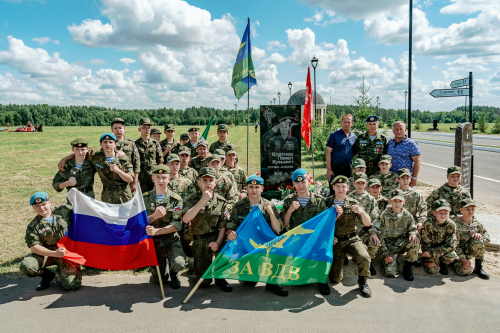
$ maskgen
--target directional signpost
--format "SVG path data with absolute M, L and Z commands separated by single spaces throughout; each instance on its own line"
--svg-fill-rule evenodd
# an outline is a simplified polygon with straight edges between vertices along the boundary
M 452 81 L 450 84 L 451 89 L 438 89 L 434 90 L 429 94 L 435 98 L 448 97 L 461 97 L 468 96 L 469 100 L 469 123 L 463 123 L 458 125 L 456 129 L 455 140 L 455 157 L 454 164 L 462 168 L 462 185 L 470 191 L 471 196 L 473 196 L 473 162 L 472 139 L 473 93 L 473 79 L 472 72 L 468 72 L 470 77 Z M 467 86 L 469 88 L 461 88 Z

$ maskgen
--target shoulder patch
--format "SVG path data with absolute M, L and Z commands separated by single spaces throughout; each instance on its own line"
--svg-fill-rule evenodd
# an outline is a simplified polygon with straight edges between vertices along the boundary
M 145 196 L 149 196 L 149 192 L 146 192 L 142 195 Z
M 120 161 L 126 162 L 128 160 L 127 157 L 128 156 L 122 156 L 119 158 L 119 162 Z
M 179 200 L 181 199 L 179 195 L 177 195 L 177 194 L 173 196 L 174 199 Z

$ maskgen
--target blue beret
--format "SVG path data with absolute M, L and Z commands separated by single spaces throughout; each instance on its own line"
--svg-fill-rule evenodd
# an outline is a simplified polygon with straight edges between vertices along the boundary
M 380 120 L 380 118 L 379 117 L 375 115 L 370 115 L 372 116 L 368 116 L 365 121 L 366 122 L 374 122 Z
M 110 133 L 106 133 L 101 136 L 99 141 L 102 142 L 104 140 L 112 140 L 117 141 L 116 136 L 114 134 Z
M 30 205 L 38 204 L 47 201 L 51 200 L 50 199 L 48 194 L 44 192 L 37 192 L 33 194 L 30 199 Z
M 306 179 L 307 171 L 304 169 L 296 169 L 292 175 L 292 181 L 295 182 L 300 182 L 305 180 Z
M 259 185 L 263 185 L 264 183 L 264 179 L 254 174 L 254 175 L 249 176 L 246 180 L 246 184 Z

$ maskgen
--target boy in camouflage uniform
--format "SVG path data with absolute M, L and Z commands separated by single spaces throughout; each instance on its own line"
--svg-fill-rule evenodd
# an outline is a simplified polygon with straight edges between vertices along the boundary
M 285 198 L 281 212 L 281 216 L 283 221 L 283 233 L 293 229 L 312 218 L 321 213 L 327 209 L 324 199 L 320 196 L 310 191 L 309 190 L 309 179 L 307 176 L 307 171 L 304 169 L 296 169 L 292 175 L 292 182 L 296 192 L 289 195 Z M 330 295 L 330 288 L 327 283 L 317 283 L 321 294 L 326 295 Z
M 194 265 L 193 269 L 196 278 L 200 278 L 212 263 L 213 255 L 217 253 L 222 247 L 226 229 L 226 224 L 230 215 L 227 209 L 227 204 L 226 200 L 214 191 L 217 181 L 216 179 L 217 175 L 215 169 L 207 167 L 201 169 L 198 185 L 201 190 L 188 196 L 185 201 L 182 213 L 184 223 L 191 223 L 191 229 L 193 237 L 193 242 L 192 246 L 194 257 Z M 224 279 L 216 279 L 215 282 L 221 290 L 228 292 L 232 291 L 232 287 Z M 206 288 L 210 286 L 212 279 L 202 281 L 200 288 Z
M 451 210 L 451 215 L 456 215 L 460 214 L 460 207 L 462 200 L 471 198 L 470 194 L 467 189 L 463 188 L 460 184 L 461 178 L 461 168 L 457 166 L 452 166 L 447 169 L 447 177 L 448 181 L 443 185 L 437 189 L 433 191 L 427 199 L 427 204 L 428 216 L 431 213 L 434 202 L 439 199 L 445 199 L 450 204 Z
M 197 127 L 191 127 L 188 131 L 190 140 L 186 143 L 183 145 L 187 147 L 191 150 L 191 158 L 192 158 L 196 157 L 198 153 L 197 154 L 196 148 L 199 142 L 200 133 L 199 132 L 199 128 Z
M 179 174 L 184 177 L 189 179 L 193 184 L 197 182 L 198 174 L 198 172 L 194 169 L 189 166 L 189 165 L 191 158 L 191 150 L 187 147 L 183 146 L 179 146 L 179 153 L 178 155 L 180 159 L 180 167 Z
M 180 195 L 183 199 L 189 195 L 195 192 L 195 187 L 191 181 L 187 178 L 182 176 L 179 174 L 180 164 L 180 159 L 178 155 L 171 153 L 173 154 L 169 154 L 166 160 L 166 163 L 170 170 L 170 179 L 168 183 L 168 189 Z
M 224 167 L 230 172 L 234 175 L 236 181 L 238 186 L 238 190 L 240 191 L 240 199 L 244 198 L 247 195 L 245 182 L 246 178 L 246 174 L 243 168 L 239 167 L 236 162 L 237 160 L 237 153 L 235 149 L 233 150 L 228 150 L 225 154 L 225 160 Z
M 191 158 L 190 164 L 189 165 L 198 172 L 203 167 L 207 167 L 207 158 L 212 154 L 209 154 L 208 149 L 208 142 L 204 140 L 200 140 L 197 145 L 196 148 L 197 156 Z
M 420 231 L 424 222 L 427 220 L 427 204 L 422 195 L 414 188 L 410 187 L 410 183 L 412 179 L 409 169 L 403 168 L 398 171 L 397 176 L 397 180 L 399 184 L 399 188 L 402 192 L 395 190 L 392 191 L 389 197 L 391 198 L 397 193 L 403 193 L 405 200 L 404 207 L 414 218 L 416 222 L 416 226 L 418 231 Z
M 358 201 L 347 196 L 348 188 L 348 178 L 342 175 L 335 177 L 332 181 L 332 186 L 334 190 L 334 195 L 326 198 L 326 206 L 330 207 L 334 206 L 337 213 L 337 217 L 335 225 L 335 232 L 333 244 L 333 261 L 329 274 L 329 278 L 332 283 L 339 283 L 343 277 L 343 262 L 346 254 L 350 254 L 358 266 L 358 283 L 359 289 L 363 297 L 371 297 L 372 293 L 366 281 L 370 275 L 370 270 L 371 258 L 362 242 L 356 232 L 357 226 L 361 222 L 364 227 L 371 227 L 371 220 L 369 215 L 365 213 Z
M 82 276 L 80 265 L 67 260 L 63 258 L 66 252 L 66 248 L 57 248 L 57 242 L 64 236 L 71 221 L 71 215 L 72 207 L 68 205 L 61 205 L 52 209 L 50 199 L 47 193 L 43 192 L 36 192 L 30 199 L 30 204 L 37 215 L 27 226 L 25 237 L 25 241 L 32 253 L 24 258 L 21 262 L 19 268 L 22 273 L 31 278 L 38 276 L 42 277 L 42 280 L 35 290 L 40 291 L 48 288 L 51 282 L 55 277 L 54 273 L 47 269 L 48 266 L 57 265 L 59 271 L 61 284 L 64 290 L 69 291 L 74 291 L 80 288 L 81 284 Z
M 181 145 L 179 142 L 174 139 L 175 129 L 175 125 L 173 124 L 166 124 L 164 127 L 164 132 L 166 135 L 166 139 L 160 141 L 160 145 L 162 148 L 164 161 L 166 159 L 170 153 L 174 154 L 178 154 L 178 150 Z
M 134 176 L 134 181 L 130 185 L 132 192 L 135 192 L 137 187 L 138 177 L 141 169 L 140 162 L 140 156 L 137 148 L 135 144 L 134 140 L 128 138 L 124 136 L 126 130 L 125 121 L 120 118 L 114 118 L 111 124 L 111 129 L 117 140 L 116 147 L 116 151 L 122 151 L 133 166 Z
M 212 155 L 207 158 L 208 163 L 208 167 L 216 169 L 217 178 L 217 184 L 214 191 L 226 199 L 228 205 L 228 209 L 231 210 L 231 208 L 238 200 L 238 193 L 236 183 L 232 181 L 226 176 L 222 175 L 220 172 L 221 163 L 219 157 L 215 155 Z
M 159 142 L 161 141 L 161 133 L 159 129 L 155 128 L 151 128 L 150 137 L 155 140 Z
M 184 146 L 185 144 L 189 142 L 190 138 L 188 133 L 184 133 L 180 135 L 180 139 L 179 144 L 180 142 L 180 147 Z
M 349 179 L 349 190 L 348 194 L 352 193 L 355 189 L 354 182 L 355 174 L 358 173 L 366 173 L 366 165 L 364 160 L 359 158 L 357 158 L 353 163 L 353 168 L 352 175 Z
M 216 149 L 212 155 L 219 157 L 221 165 L 220 166 L 219 170 L 220 174 L 225 176 L 229 178 L 234 184 L 235 188 L 239 189 L 239 187 L 233 174 L 230 172 L 228 170 L 224 165 L 225 161 L 225 154 L 224 150 L 220 149 Z
M 96 198 L 93 190 L 94 178 L 96 171 L 94 167 L 86 158 L 89 149 L 88 146 L 88 140 L 81 138 L 77 138 L 71 141 L 72 150 L 74 154 L 74 156 L 66 162 L 64 167 L 65 171 L 58 171 L 53 180 L 52 186 L 57 192 L 61 192 L 65 187 L 68 191 L 73 187 L 91 198 Z
M 399 185 L 397 181 L 397 175 L 393 172 L 389 171 L 393 164 L 391 163 L 392 157 L 389 155 L 382 155 L 379 162 L 379 167 L 380 171 L 369 177 L 371 178 L 375 178 L 380 180 L 382 188 L 382 194 L 387 197 L 394 189 L 399 188 Z
M 373 197 L 376 199 L 379 209 L 380 212 L 383 212 L 386 208 L 389 203 L 389 201 L 386 197 L 381 194 L 382 190 L 382 186 L 381 185 L 380 180 L 372 178 L 368 182 L 367 188 L 367 192 Z
M 427 220 L 424 224 L 421 231 L 422 256 L 424 259 L 424 270 L 430 274 L 436 274 L 439 272 L 443 275 L 448 275 L 448 271 L 446 265 L 452 263 L 458 258 L 455 250 L 457 242 L 456 231 L 456 224 L 449 218 L 451 209 L 450 205 L 445 199 L 438 199 L 433 204 L 432 216 L 429 216 Z
M 484 257 L 485 247 L 490 241 L 489 235 L 484 227 L 474 216 L 476 203 L 471 199 L 464 199 L 461 203 L 461 215 L 454 216 L 453 219 L 457 227 L 457 235 L 458 243 L 456 247 L 456 252 L 458 256 L 458 260 L 454 264 L 454 269 L 457 274 L 462 276 L 471 274 L 473 272 L 483 279 L 489 279 L 489 275 L 483 269 L 482 264 Z M 471 262 L 471 258 L 475 258 L 475 268 L 472 270 Z
M 263 189 L 264 180 L 260 177 L 256 175 L 251 175 L 246 181 L 246 188 L 249 195 L 235 204 L 231 212 L 230 219 L 227 223 L 226 227 L 227 229 L 226 234 L 229 240 L 233 241 L 237 239 L 237 235 L 235 231 L 243 221 L 255 205 L 258 205 L 267 223 L 275 233 L 277 236 L 281 232 L 283 224 L 275 205 L 261 196 Z M 266 284 L 266 290 L 273 292 L 277 295 L 282 296 L 288 296 L 288 291 L 278 285 L 272 284 Z M 250 286 L 255 286 L 258 282 L 251 282 L 247 281 L 244 283 Z
M 217 129 L 218 141 L 212 143 L 210 146 L 209 152 L 213 154 L 217 149 L 223 149 L 225 152 L 231 150 L 236 150 L 236 146 L 228 141 L 227 139 L 228 135 L 228 129 L 227 125 L 223 124 L 219 124 Z
M 141 137 L 135 141 L 136 146 L 139 152 L 141 162 L 141 168 L 138 179 L 143 193 L 151 190 L 154 188 L 154 184 L 152 180 L 152 171 L 155 166 L 163 163 L 162 150 L 159 142 L 151 138 L 150 139 L 151 123 L 149 118 L 142 118 L 139 123 L 139 130 L 141 134 Z
M 154 244 L 161 276 L 164 277 L 166 268 L 166 258 L 168 258 L 170 265 L 170 285 L 172 289 L 177 289 L 181 286 L 178 277 L 178 272 L 182 270 L 186 267 L 185 255 L 183 251 L 178 233 L 182 228 L 181 215 L 181 211 L 183 207 L 183 202 L 180 196 L 176 193 L 168 189 L 170 169 L 164 165 L 158 165 L 153 170 L 153 181 L 155 185 L 155 189 L 143 194 L 144 202 L 148 216 L 148 220 L 150 225 L 145 228 L 148 235 L 153 237 Z M 151 267 L 152 279 L 155 283 L 159 283 L 158 273 L 155 267 Z
M 381 248 L 381 254 L 383 257 L 383 274 L 387 277 L 395 277 L 398 273 L 398 254 L 402 254 L 406 252 L 406 259 L 403 270 L 403 278 L 408 281 L 413 281 L 412 264 L 417 261 L 420 242 L 414 218 L 404 207 L 405 202 L 403 190 L 395 190 L 394 195 L 390 201 L 391 205 L 380 215 L 380 225 L 370 237 L 376 243 L 380 244 Z
M 379 219 L 380 213 L 376 200 L 368 193 L 364 190 L 367 184 L 367 177 L 365 173 L 356 173 L 353 177 L 355 191 L 350 193 L 349 197 L 359 202 L 364 211 L 369 215 L 372 222 L 372 227 L 365 227 L 359 220 L 356 226 L 357 231 L 356 231 L 362 242 L 366 245 L 369 256 L 370 254 L 371 261 L 375 258 L 379 250 L 379 245 L 370 240 L 371 229 L 378 228 L 380 221 Z M 376 271 L 373 266 L 372 262 L 370 264 L 370 271 L 371 275 L 376 275 Z

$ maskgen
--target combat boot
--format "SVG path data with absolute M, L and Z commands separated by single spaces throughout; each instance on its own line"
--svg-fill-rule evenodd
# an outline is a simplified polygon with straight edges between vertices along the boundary
M 413 263 L 411 262 L 405 261 L 403 269 L 403 276 L 405 280 L 409 281 L 413 281 L 414 279 L 412 269 Z
M 170 270 L 170 280 L 169 284 L 172 289 L 179 289 L 181 286 L 180 282 L 178 278 L 178 273 L 173 271 L 174 270 Z
M 439 273 L 440 271 L 441 275 L 448 275 L 448 271 L 447 266 L 445 263 L 440 262 L 440 268 Z
M 475 272 L 480 278 L 488 280 L 489 279 L 489 275 L 487 272 L 486 273 L 482 267 L 482 259 L 477 259 L 476 257 L 475 262 L 474 274 Z
M 34 289 L 37 291 L 41 291 L 46 289 L 49 288 L 50 285 L 52 280 L 54 279 L 56 275 L 51 271 L 45 268 L 41 275 L 42 279 L 42 280 L 39 285 Z
M 371 276 L 375 276 L 377 273 L 374 267 L 373 266 L 373 262 L 371 262 L 370 265 L 370 272 Z
M 367 277 L 359 276 L 358 278 L 358 282 L 359 288 L 363 297 L 370 298 L 372 295 L 371 291 L 367 283 Z
M 230 286 L 226 280 L 222 279 L 215 279 L 215 283 L 222 291 L 226 292 L 230 292 L 232 291 L 232 287 Z
M 288 291 L 279 285 L 270 284 L 266 284 L 265 289 L 265 290 L 270 291 L 274 293 L 279 296 L 285 297 L 288 296 Z
M 317 283 L 319 290 L 322 295 L 329 295 L 331 291 L 330 292 L 330 288 L 327 283 Z
M 348 265 L 349 264 L 349 260 L 347 256 L 348 255 L 345 255 L 344 260 L 343 266 L 344 265 Z

